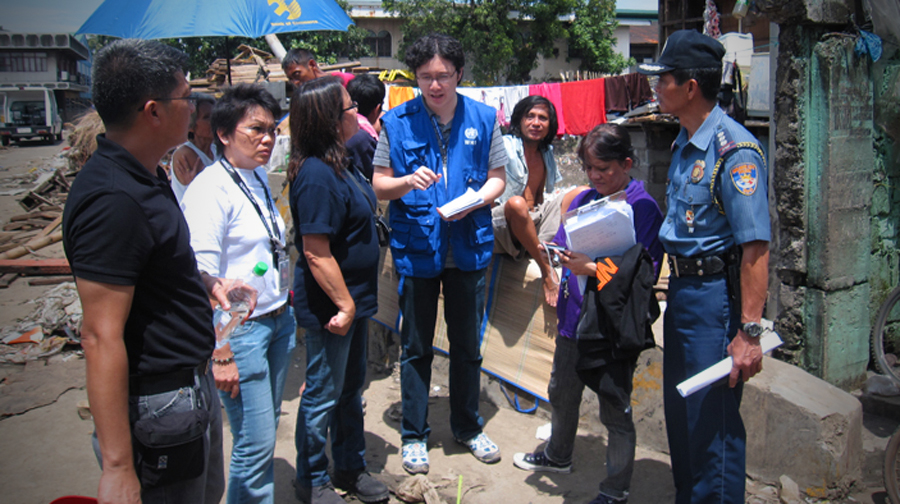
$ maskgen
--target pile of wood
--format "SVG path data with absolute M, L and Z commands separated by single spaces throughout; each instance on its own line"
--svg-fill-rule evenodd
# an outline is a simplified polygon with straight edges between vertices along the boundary
M 13 268 L 4 267 L 4 263 L 12 267 L 18 261 L 11 261 L 27 255 L 54 243 L 61 241 L 62 237 L 62 231 L 58 230 L 62 221 L 62 208 L 55 205 L 42 205 L 37 210 L 13 216 L 0 233 L 0 288 L 5 288 L 23 272 Z M 70 280 L 69 276 L 61 281 Z
M 29 285 L 42 285 L 59 283 L 72 280 L 71 272 L 65 260 L 36 260 L 19 259 L 41 249 L 62 240 L 62 212 L 75 172 L 67 172 L 62 169 L 43 174 L 37 180 L 33 188 L 18 202 L 27 212 L 13 215 L 0 231 L 0 288 L 6 288 L 20 275 L 31 276 L 64 275 L 60 277 L 29 280 Z M 44 268 L 52 262 L 52 268 Z
M 253 48 L 242 44 L 238 48 L 238 55 L 230 61 L 231 67 L 231 78 L 232 84 L 243 83 L 253 83 L 265 81 L 272 82 L 286 82 L 287 79 L 281 66 L 281 61 L 268 52 Z M 189 80 L 192 91 L 213 94 L 220 93 L 223 88 L 228 86 L 228 61 L 224 58 L 219 58 L 212 63 L 207 71 L 207 76 Z M 336 70 L 349 71 L 367 71 L 371 69 L 361 68 L 359 60 L 331 65 L 320 65 L 320 69 L 327 72 Z

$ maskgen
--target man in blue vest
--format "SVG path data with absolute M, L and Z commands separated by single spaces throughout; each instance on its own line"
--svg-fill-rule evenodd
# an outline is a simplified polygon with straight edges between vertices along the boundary
M 770 227 L 767 199 L 767 174 L 765 157 L 754 137 L 717 106 L 716 97 L 720 86 L 724 48 L 720 42 L 692 30 L 679 30 L 670 35 L 658 62 L 638 65 L 641 73 L 660 75 L 656 88 L 661 112 L 677 116 L 682 128 L 673 145 L 673 155 L 668 175 L 666 216 L 660 230 L 660 240 L 669 256 L 671 270 L 664 327 L 664 395 L 666 423 L 676 490 L 676 503 L 744 503 L 746 435 L 740 413 L 742 383 L 761 371 L 760 322 L 767 292 Z M 683 399 L 675 388 L 678 383 L 730 355 L 734 358 L 728 385 L 709 386 Z
M 400 308 L 403 316 L 401 327 L 402 452 L 404 469 L 412 474 L 429 472 L 427 443 L 430 432 L 427 417 L 438 296 L 443 290 L 445 318 L 450 349 L 450 425 L 453 436 L 485 464 L 500 461 L 500 449 L 482 432 L 484 421 L 479 412 L 480 378 L 480 330 L 484 314 L 485 274 L 494 247 L 490 204 L 504 191 L 507 159 L 494 109 L 457 94 L 456 87 L 461 80 L 465 59 L 461 43 L 447 35 L 430 35 L 417 40 L 406 52 L 406 63 L 415 74 L 423 95 L 387 112 L 374 159 L 373 187 L 379 199 L 390 200 L 391 250 L 399 281 Z M 438 208 L 472 190 L 484 202 L 454 215 L 443 215 Z

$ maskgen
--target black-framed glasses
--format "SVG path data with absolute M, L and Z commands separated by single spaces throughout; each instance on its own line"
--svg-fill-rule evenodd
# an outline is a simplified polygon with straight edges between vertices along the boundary
M 356 101 L 352 101 L 350 106 L 347 107 L 342 109 L 341 112 L 342 113 L 346 112 L 353 109 L 358 108 L 358 104 Z
M 191 104 L 196 107 L 197 103 L 197 98 L 193 96 L 188 96 L 184 97 L 178 97 L 156 98 L 147 101 L 170 101 L 183 100 L 187 101 Z M 146 106 L 146 101 L 141 107 L 137 109 L 138 112 L 143 111 Z
M 457 75 L 457 71 L 450 73 L 444 73 L 432 76 L 433 75 L 416 75 L 416 79 L 426 86 L 430 85 L 431 83 L 437 81 L 440 85 L 444 86 L 450 83 L 452 79 Z

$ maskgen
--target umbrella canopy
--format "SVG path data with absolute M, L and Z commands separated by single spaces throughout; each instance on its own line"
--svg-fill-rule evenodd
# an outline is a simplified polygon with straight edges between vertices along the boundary
M 333 0 L 105 0 L 80 28 L 77 34 L 93 34 L 127 38 L 153 39 L 207 36 L 240 36 L 257 38 L 270 34 L 315 30 L 327 30 L 346 31 L 353 22 L 342 8 Z

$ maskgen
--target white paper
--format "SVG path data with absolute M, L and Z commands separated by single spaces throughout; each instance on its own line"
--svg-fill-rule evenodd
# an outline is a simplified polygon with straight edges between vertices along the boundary
M 693 376 L 677 385 L 676 388 L 682 397 L 687 397 L 702 388 L 712 384 L 730 374 L 733 364 L 732 357 L 729 356 L 721 361 Z M 763 353 L 767 353 L 781 345 L 782 341 L 778 334 L 768 329 L 760 339 L 760 343 Z
M 571 250 L 582 253 L 592 258 L 621 255 L 636 244 L 636 240 L 633 222 L 633 210 L 626 200 L 622 199 L 617 201 L 608 201 L 600 200 L 594 204 L 583 207 L 576 213 L 567 215 L 564 227 L 566 232 L 567 247 Z
M 466 192 L 462 195 L 440 207 L 439 209 L 442 215 L 446 218 L 450 217 L 471 208 L 482 204 L 483 200 L 473 188 L 468 188 Z

